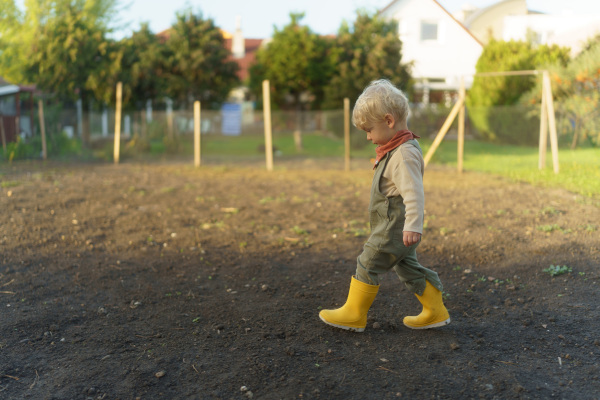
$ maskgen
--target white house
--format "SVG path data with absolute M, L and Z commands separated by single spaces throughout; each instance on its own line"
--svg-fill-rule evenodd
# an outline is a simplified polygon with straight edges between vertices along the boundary
M 522 40 L 533 39 L 534 43 L 541 44 L 555 44 L 566 47 L 570 47 L 572 56 L 578 54 L 588 39 L 596 35 L 600 34 L 600 15 L 587 14 L 585 15 L 570 13 L 559 15 L 536 14 L 513 16 L 506 16 L 504 19 L 504 25 L 503 40 Z
M 395 0 L 379 12 L 381 18 L 398 21 L 399 36 L 402 41 L 402 63 L 413 62 L 412 75 L 416 82 L 415 90 L 421 97 L 423 103 L 434 102 L 444 102 L 449 100 L 449 94 L 458 91 L 460 84 L 460 78 L 464 76 L 467 89 L 471 85 L 476 63 L 483 49 L 483 44 L 470 31 L 435 0 Z

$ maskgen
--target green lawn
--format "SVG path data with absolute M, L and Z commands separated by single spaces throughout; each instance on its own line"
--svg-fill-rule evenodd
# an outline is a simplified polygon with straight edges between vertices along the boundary
M 574 150 L 566 149 L 559 149 L 559 160 L 560 170 L 558 175 L 553 172 L 551 152 L 549 148 L 546 157 L 546 169 L 538 170 L 538 148 L 490 144 L 474 141 L 467 141 L 465 144 L 464 169 L 468 171 L 479 171 L 504 176 L 516 181 L 521 181 L 548 187 L 559 187 L 588 196 L 600 196 L 600 149 L 587 148 Z M 457 143 L 453 141 L 446 141 L 440 146 L 432 159 L 432 163 L 438 163 L 452 166 L 456 166 L 457 152 Z M 431 141 L 424 141 L 423 145 L 424 153 L 430 147 Z
M 464 170 L 475 171 L 503 176 L 515 181 L 520 181 L 547 187 L 559 187 L 587 196 L 600 196 L 600 149 L 586 148 L 573 150 L 559 149 L 560 174 L 554 174 L 552 166 L 552 156 L 549 148 L 546 157 L 546 169 L 538 170 L 538 147 L 499 145 L 469 140 L 465 144 Z M 299 156 L 316 158 L 321 157 L 344 157 L 344 143 L 342 139 L 311 133 L 303 133 L 303 152 L 297 152 L 292 134 L 275 134 L 272 142 L 281 157 L 290 157 Z M 202 156 L 211 156 L 259 158 L 264 157 L 264 137 L 260 135 L 236 136 L 212 136 L 208 135 L 202 138 Z M 446 140 L 440 145 L 430 163 L 456 167 L 457 151 L 457 142 L 453 140 Z M 374 146 L 368 143 L 362 149 L 352 149 L 351 154 L 353 158 L 372 158 L 375 154 Z M 183 142 L 184 154 L 193 154 L 192 142 Z M 425 154 L 433 141 L 428 139 L 419 140 Z M 361 141 L 358 136 L 354 141 Z M 159 153 L 161 149 L 153 149 Z

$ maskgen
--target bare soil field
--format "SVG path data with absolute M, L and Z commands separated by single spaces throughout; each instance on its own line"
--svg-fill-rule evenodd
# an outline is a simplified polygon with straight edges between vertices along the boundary
M 344 332 L 321 323 L 318 310 L 344 304 L 358 255 L 368 234 L 368 198 L 372 173 L 368 161 L 354 160 L 353 172 L 347 173 L 325 160 L 278 165 L 276 172 L 265 172 L 262 165 L 192 167 L 182 164 L 66 164 L 23 162 L 0 166 L 0 397 L 4 399 L 462 399 L 600 399 L 600 209 L 597 201 L 557 189 L 545 189 L 472 172 L 460 174 L 434 165 L 426 171 L 426 229 L 418 251 L 421 263 L 439 272 L 453 323 L 437 330 L 415 331 L 402 326 L 402 317 L 420 312 L 419 303 L 392 272 L 385 276 L 363 333 Z M 563 266 L 563 274 L 551 276 L 549 266 Z

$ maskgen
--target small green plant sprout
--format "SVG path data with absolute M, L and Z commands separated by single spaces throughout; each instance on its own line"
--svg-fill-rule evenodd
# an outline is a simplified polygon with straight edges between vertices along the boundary
M 460 266 L 455 266 L 453 269 L 453 271 L 459 271 L 463 268 Z
M 292 228 L 290 230 L 296 234 L 299 235 L 305 235 L 309 233 L 305 230 L 296 225 Z
M 544 207 L 540 212 L 541 215 L 556 215 L 561 213 L 561 211 L 559 210 L 557 210 L 553 207 L 549 206 L 548 207 Z
M 20 182 L 14 181 L 4 181 L 0 183 L 0 185 L 2 188 L 6 188 L 15 187 L 20 185 Z
M 572 272 L 572 268 L 565 265 L 561 266 L 557 265 L 550 265 L 549 267 L 543 270 L 543 272 L 549 273 L 552 277 Z
M 561 228 L 558 224 L 553 224 L 551 225 L 545 225 L 537 226 L 537 230 L 548 233 L 556 230 L 560 232 Z

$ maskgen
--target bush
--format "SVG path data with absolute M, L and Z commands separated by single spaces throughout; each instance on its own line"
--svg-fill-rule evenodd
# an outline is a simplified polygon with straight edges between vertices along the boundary
M 5 154 L 2 154 L 2 158 L 9 161 L 25 159 L 38 159 L 42 158 L 42 143 L 41 136 L 37 135 L 31 138 L 24 139 L 18 136 L 15 142 L 7 143 L 7 150 Z M 82 154 L 82 148 L 81 141 L 76 138 L 69 138 L 63 131 L 62 133 L 47 136 L 47 158 L 57 158 L 73 156 L 78 156 Z
M 471 119 L 475 128 L 480 132 L 483 138 L 505 143 L 536 143 L 525 136 L 525 142 L 512 140 L 522 137 L 521 134 L 503 131 L 519 129 L 522 123 L 526 127 L 533 126 L 533 118 L 527 108 L 522 112 L 516 110 L 497 111 L 493 109 L 487 110 L 483 107 L 502 106 L 511 106 L 517 104 L 523 95 L 533 89 L 539 79 L 534 76 L 476 76 L 467 98 L 467 105 L 471 110 Z M 492 40 L 484 49 L 475 67 L 478 73 L 502 71 L 509 71 L 532 70 L 549 65 L 566 65 L 569 59 L 569 49 L 556 46 L 542 45 L 535 47 L 530 42 L 514 41 L 509 42 Z
M 505 144 L 526 145 L 537 145 L 539 138 L 540 120 L 539 111 L 539 107 L 529 106 L 495 106 L 491 107 L 474 107 L 468 108 L 468 114 L 475 128 L 475 134 L 482 139 L 487 141 Z
M 451 108 L 443 106 L 442 104 L 430 104 L 429 106 L 423 107 L 412 107 L 408 122 L 408 128 L 417 135 L 423 138 L 434 136 L 437 134 L 450 113 Z

